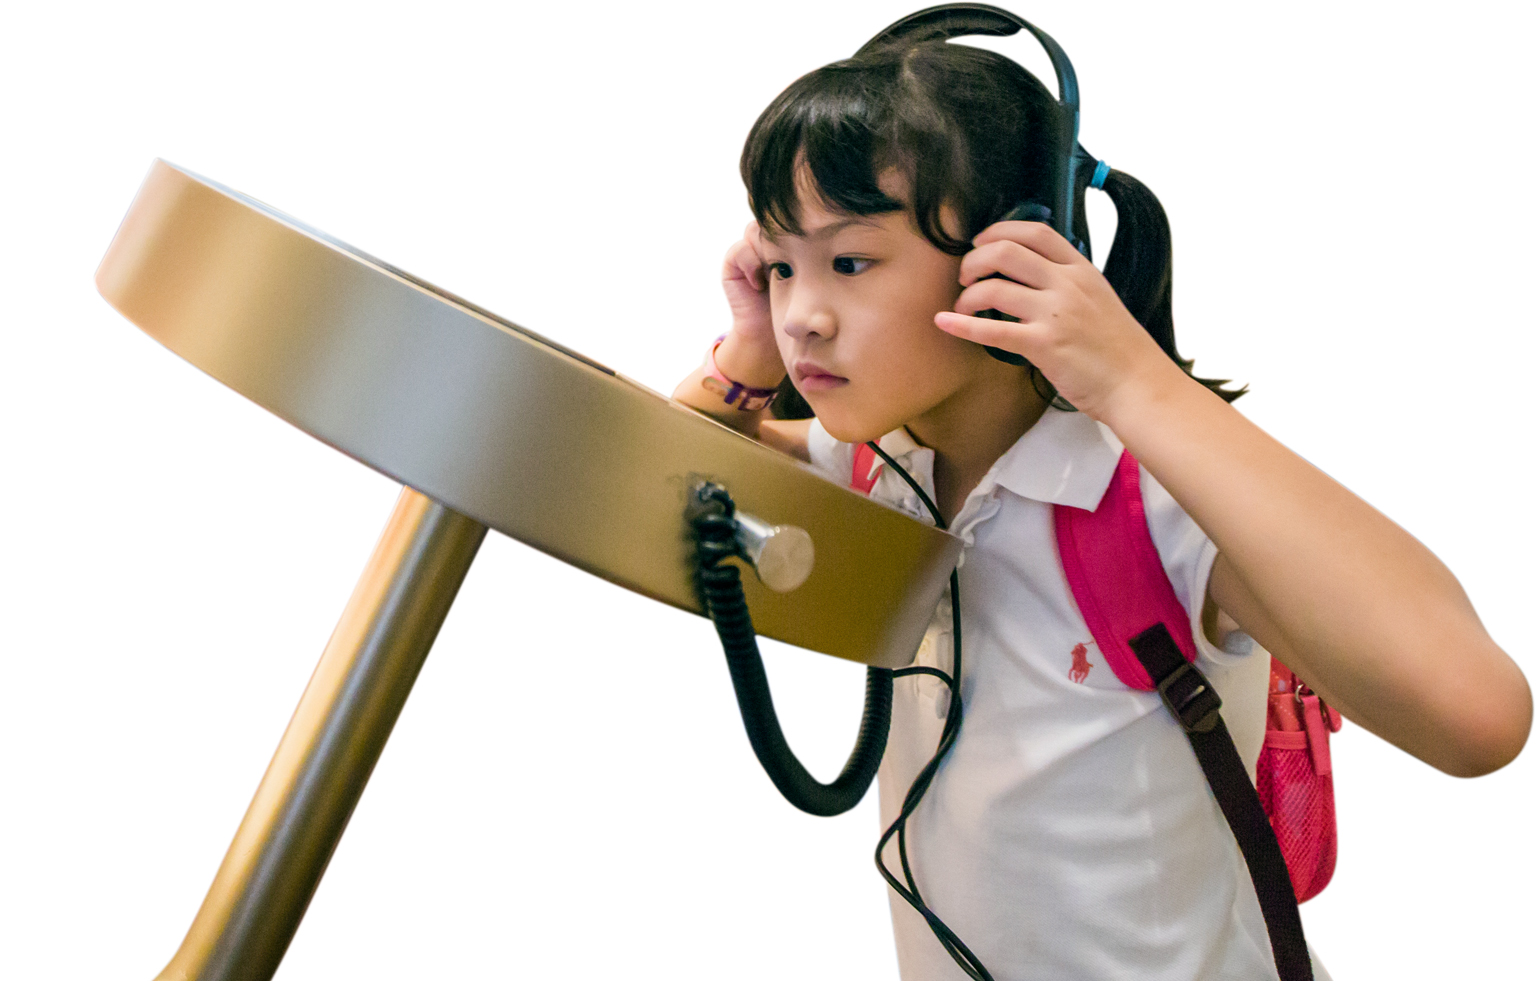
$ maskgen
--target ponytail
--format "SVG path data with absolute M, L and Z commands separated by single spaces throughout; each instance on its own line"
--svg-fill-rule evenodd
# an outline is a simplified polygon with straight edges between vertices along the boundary
M 1193 360 L 1182 358 L 1176 347 L 1171 307 L 1171 232 L 1166 214 L 1153 192 L 1130 174 L 1110 169 L 1102 187 L 1115 207 L 1117 219 L 1116 233 L 1102 272 L 1130 313 L 1156 341 L 1161 349 L 1190 376 L 1230 403 L 1247 391 L 1247 385 L 1235 390 L 1225 388 L 1230 379 L 1205 379 L 1192 375 Z M 1078 215 L 1083 214 L 1081 202 L 1091 176 L 1091 168 L 1079 168 L 1078 195 Z

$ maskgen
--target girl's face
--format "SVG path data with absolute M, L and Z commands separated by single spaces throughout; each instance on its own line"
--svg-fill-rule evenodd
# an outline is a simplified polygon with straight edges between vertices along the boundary
M 976 392 L 977 385 L 996 375 L 986 367 L 994 363 L 980 346 L 948 335 L 933 324 L 936 312 L 951 310 L 961 290 L 958 280 L 961 259 L 938 250 L 917 229 L 907 211 L 865 217 L 830 211 L 815 193 L 802 189 L 799 199 L 802 235 L 764 233 L 762 253 L 767 271 L 772 317 L 779 349 L 793 381 L 830 434 L 847 443 L 877 438 L 905 424 L 921 439 L 922 421 Z M 900 200 L 903 196 L 882 180 L 883 189 Z

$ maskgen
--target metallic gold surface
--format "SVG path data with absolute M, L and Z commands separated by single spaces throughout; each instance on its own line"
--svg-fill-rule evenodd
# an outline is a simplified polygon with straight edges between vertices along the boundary
M 487 528 L 406 488 L 330 640 L 190 930 L 158 981 L 268 981 L 279 965 L 484 536 Z
M 181 357 L 299 428 L 462 514 L 627 588 L 697 613 L 683 512 L 688 488 L 700 477 L 724 484 L 741 508 L 771 523 L 803 527 L 814 543 L 815 569 L 802 587 L 781 595 L 744 576 L 753 620 L 761 634 L 841 657 L 893 667 L 909 663 L 960 550 L 958 540 L 824 480 L 806 467 L 632 381 L 246 198 L 163 162 L 155 163 L 97 273 L 98 289 L 121 313 Z

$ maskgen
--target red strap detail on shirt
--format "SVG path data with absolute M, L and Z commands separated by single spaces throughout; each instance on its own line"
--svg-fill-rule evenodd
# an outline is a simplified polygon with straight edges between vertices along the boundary
M 857 492 L 868 495 L 877 481 L 884 464 L 867 443 L 859 443 L 854 453 L 852 474 L 849 487 Z
M 1130 646 L 1129 640 L 1161 621 L 1188 662 L 1196 660 L 1196 651 L 1189 615 L 1177 598 L 1151 537 L 1141 493 L 1138 461 L 1127 451 L 1121 457 L 1106 493 L 1094 511 L 1058 504 L 1053 509 L 1058 551 L 1072 595 L 1097 645 L 1117 677 L 1131 688 L 1151 691 L 1155 685 Z

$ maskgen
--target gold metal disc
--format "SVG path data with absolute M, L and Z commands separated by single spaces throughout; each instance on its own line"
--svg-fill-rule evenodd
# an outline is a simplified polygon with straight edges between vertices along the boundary
M 704 478 L 726 485 L 739 507 L 769 522 L 804 528 L 814 545 L 815 566 L 805 584 L 787 593 L 771 592 L 749 573 L 743 576 L 755 625 L 762 635 L 848 659 L 895 668 L 910 662 L 961 548 L 958 540 L 823 479 L 811 469 L 560 345 L 381 262 L 246 196 L 157 160 L 97 271 L 97 288 L 123 315 L 183 359 L 300 429 L 466 516 L 622 586 L 697 614 L 684 498 Z

